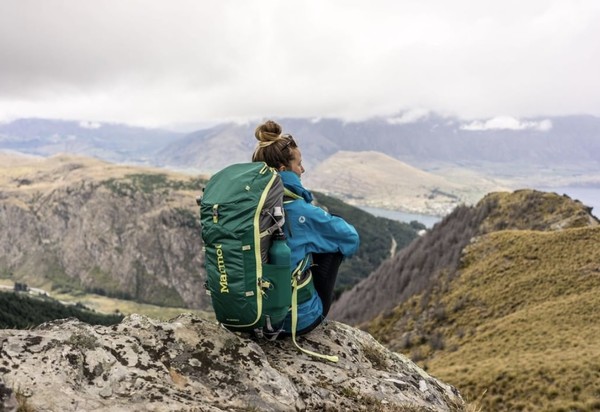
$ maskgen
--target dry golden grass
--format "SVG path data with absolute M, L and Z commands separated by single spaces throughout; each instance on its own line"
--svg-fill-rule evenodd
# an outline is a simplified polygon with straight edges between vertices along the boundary
M 554 193 L 534 191 L 530 189 L 522 189 L 511 193 L 502 192 L 491 193 L 485 196 L 485 202 L 494 204 L 492 211 L 486 218 L 481 228 L 482 233 L 501 230 L 509 228 L 523 230 L 531 229 L 544 231 L 587 226 L 599 224 L 590 215 L 582 203 L 574 201 L 567 197 L 558 195 Z
M 214 319 L 214 313 L 184 308 L 174 308 L 140 303 L 128 300 L 116 299 L 98 295 L 83 293 L 78 295 L 58 294 L 54 295 L 55 298 L 64 302 L 75 303 L 79 302 L 87 307 L 99 312 L 108 314 L 118 312 L 127 315 L 136 313 L 160 320 L 169 320 L 183 313 L 193 313 L 205 319 Z
M 1 154 L 0 159 L 0 186 L 4 189 L 17 189 L 21 192 L 32 191 L 42 191 L 67 184 L 71 182 L 77 182 L 85 180 L 92 181 L 100 181 L 112 178 L 124 177 L 129 174 L 151 173 L 162 174 L 174 179 L 184 180 L 193 178 L 191 176 L 162 169 L 138 166 L 130 166 L 111 163 L 88 157 L 72 155 L 57 155 L 46 158 L 41 158 L 30 156 L 13 155 Z M 22 183 L 28 180 L 28 184 Z
M 460 277 L 448 284 L 439 286 L 424 308 L 417 298 L 397 308 L 392 316 L 378 319 L 370 328 L 371 332 L 394 349 L 418 354 L 422 365 L 433 375 L 457 387 L 466 399 L 479 399 L 483 411 L 600 411 L 600 248 L 600 227 L 563 230 L 558 232 L 502 231 L 483 236 L 465 250 Z M 407 340 L 405 332 L 411 332 L 411 339 Z

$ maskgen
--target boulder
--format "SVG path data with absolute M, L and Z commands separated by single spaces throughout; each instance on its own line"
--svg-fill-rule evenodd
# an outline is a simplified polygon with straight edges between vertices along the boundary
M 300 346 L 315 352 L 339 356 L 339 362 L 335 363 L 307 355 L 297 349 L 290 339 L 267 341 L 252 338 L 245 334 L 231 332 L 215 322 L 185 314 L 165 322 L 138 315 L 130 315 L 119 324 L 111 326 L 92 326 L 74 319 L 52 321 L 30 330 L 0 330 L 0 374 L 8 411 L 16 393 L 20 405 L 39 411 L 227 411 L 235 410 L 272 411 L 352 410 L 379 411 L 455 411 L 464 409 L 463 399 L 455 388 L 432 377 L 403 355 L 389 351 L 367 333 L 338 322 L 328 321 L 309 334 L 298 338 Z

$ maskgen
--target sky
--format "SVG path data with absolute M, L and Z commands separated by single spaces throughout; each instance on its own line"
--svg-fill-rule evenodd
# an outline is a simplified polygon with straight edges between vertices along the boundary
M 258 0 L 1 0 L 0 5 L 0 122 L 29 117 L 79 120 L 93 126 L 97 122 L 116 122 L 149 127 L 180 126 L 281 117 L 340 118 L 350 121 L 382 116 L 408 123 L 430 112 L 472 120 L 471 127 L 482 127 L 502 120 L 524 124 L 520 119 L 571 114 L 600 114 L 600 1 L 596 0 L 368 0 Z

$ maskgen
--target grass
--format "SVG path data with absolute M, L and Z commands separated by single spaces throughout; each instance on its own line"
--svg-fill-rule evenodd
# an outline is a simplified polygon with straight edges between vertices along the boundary
M 164 187 L 176 190 L 199 191 L 198 186 L 206 181 L 208 177 L 204 175 L 195 177 L 186 174 L 169 171 L 164 169 L 136 166 L 130 166 L 111 163 L 92 158 L 74 155 L 66 155 L 62 154 L 44 158 L 21 156 L 3 158 L 4 162 L 0 166 L 0 185 L 6 189 L 12 189 L 19 188 L 19 192 L 28 192 L 44 191 L 64 184 L 86 181 L 126 181 L 143 190 L 149 190 L 154 187 Z
M 135 313 L 144 315 L 159 320 L 169 320 L 183 313 L 193 313 L 204 318 L 213 319 L 215 315 L 211 312 L 173 307 L 164 307 L 155 305 L 139 303 L 130 300 L 116 299 L 94 294 L 84 293 L 75 295 L 62 293 L 53 295 L 55 298 L 65 302 L 75 303 L 79 302 L 88 307 L 102 313 L 119 313 L 127 315 Z
M 50 297 L 65 303 L 72 304 L 79 303 L 97 312 L 107 314 L 120 313 L 125 315 L 134 314 L 141 314 L 156 319 L 165 321 L 174 318 L 183 313 L 192 313 L 206 319 L 214 319 L 214 313 L 203 311 L 183 308 L 171 307 L 164 307 L 155 305 L 139 303 L 133 301 L 121 299 L 117 299 L 91 293 L 77 292 L 72 291 L 68 293 L 64 292 L 49 292 Z M 14 282 L 8 279 L 0 279 L 0 287 L 3 291 L 12 289 Z
M 598 319 L 600 301 L 600 227 L 562 230 L 557 232 L 519 231 L 499 231 L 482 237 L 464 250 L 460 276 L 446 285 L 443 281 L 426 300 L 416 297 L 396 308 L 390 316 L 378 318 L 369 328 L 372 333 L 395 350 L 419 353 L 422 359 L 418 362 L 433 375 L 457 387 L 465 399 L 476 399 L 482 410 L 505 411 L 587 411 L 600 410 L 600 323 Z M 435 335 L 443 336 L 444 348 L 435 348 L 431 341 Z M 443 317 L 434 315 L 440 306 L 445 308 Z M 409 331 L 412 337 L 408 346 L 405 337 Z
M 195 191 L 199 192 L 206 182 L 205 178 L 188 178 L 184 179 L 180 176 L 177 178 L 170 177 L 165 173 L 151 172 L 153 173 L 133 173 L 117 178 L 112 178 L 102 181 L 102 184 L 109 188 L 113 192 L 121 196 L 130 196 L 139 191 L 148 194 L 159 193 L 168 194 L 169 190 L 190 191 Z

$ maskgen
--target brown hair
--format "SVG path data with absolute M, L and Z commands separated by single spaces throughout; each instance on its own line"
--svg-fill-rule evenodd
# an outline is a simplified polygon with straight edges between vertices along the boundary
M 282 134 L 282 126 L 271 120 L 269 120 L 258 126 L 255 131 L 255 137 L 259 141 L 252 157 L 252 161 L 262 161 L 271 167 L 278 168 L 281 166 L 289 167 L 294 157 L 293 149 L 298 147 L 292 136 L 288 134 Z

